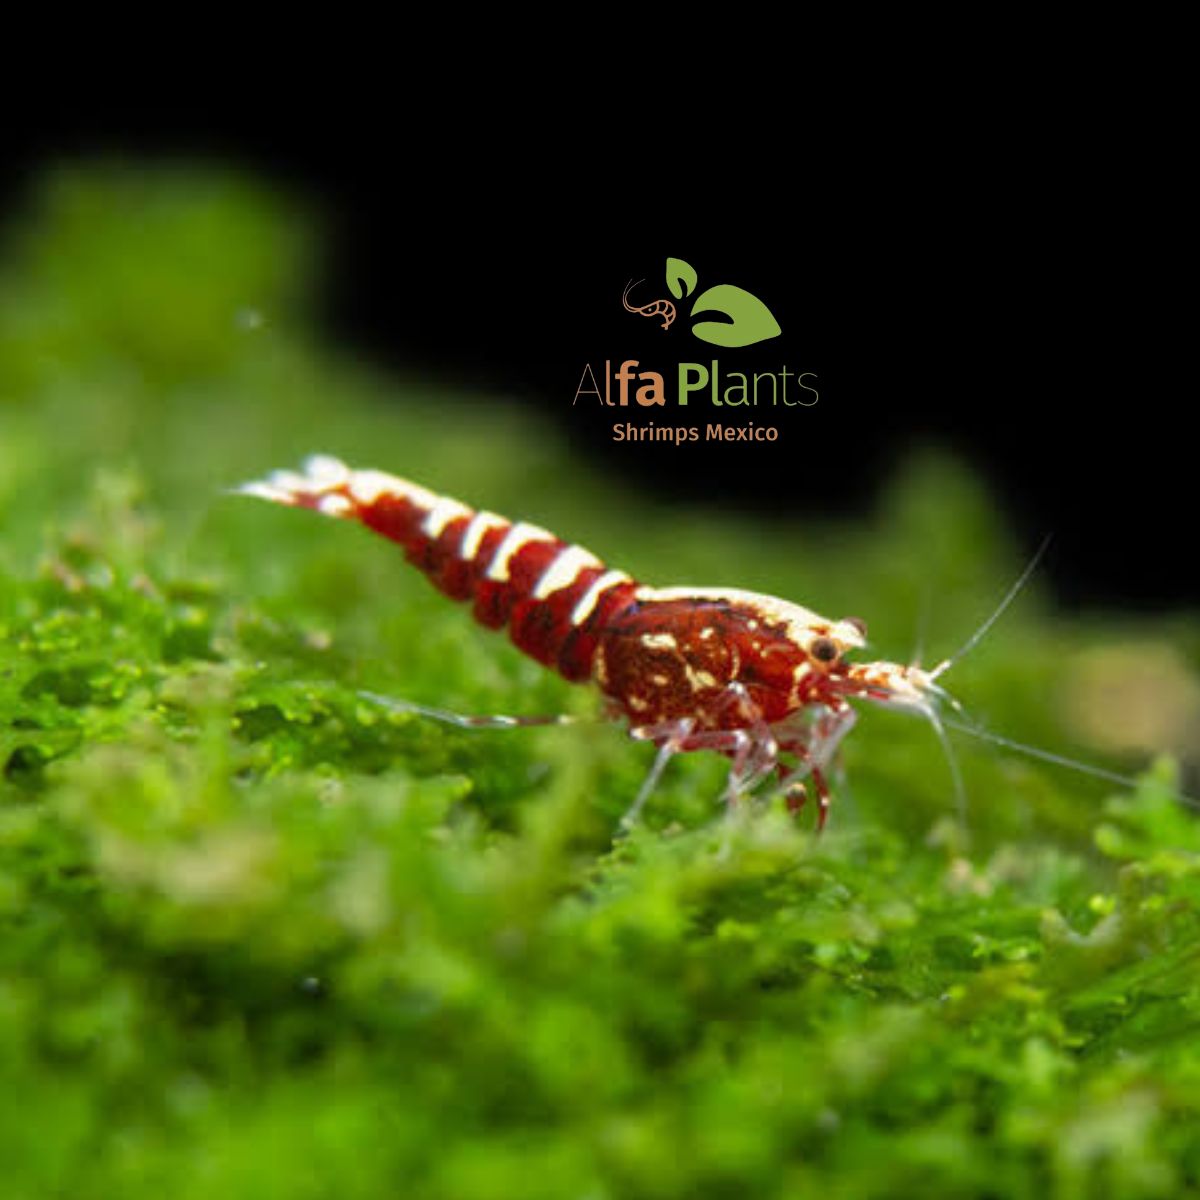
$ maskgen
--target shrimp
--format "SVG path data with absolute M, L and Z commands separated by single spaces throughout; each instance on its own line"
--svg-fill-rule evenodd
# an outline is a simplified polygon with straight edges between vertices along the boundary
M 517 648 L 572 682 L 594 684 L 605 698 L 610 716 L 626 721 L 629 736 L 657 747 L 655 762 L 625 819 L 626 826 L 636 819 L 670 759 L 680 753 L 711 750 L 731 760 L 724 795 L 730 808 L 773 775 L 793 812 L 804 806 L 810 782 L 817 798 L 817 829 L 824 828 L 831 800 L 825 773 L 857 718 L 854 700 L 912 712 L 928 720 L 943 744 L 961 807 L 965 795 L 946 727 L 1128 786 L 1133 780 L 996 736 L 969 720 L 938 680 L 981 640 L 1027 582 L 1047 545 L 1041 548 L 990 616 L 957 653 L 930 670 L 888 661 L 854 661 L 866 644 L 866 624 L 855 616 L 832 620 L 778 597 L 730 588 L 650 587 L 536 525 L 477 509 L 381 471 L 352 469 L 333 457 L 314 456 L 300 473 L 280 470 L 236 490 L 243 494 L 359 522 L 403 547 L 407 558 L 451 599 L 472 602 L 474 618 L 490 629 L 506 628 Z M 465 716 L 365 693 L 374 702 L 474 729 L 570 722 L 570 717 Z M 941 705 L 948 704 L 963 719 L 943 718 Z

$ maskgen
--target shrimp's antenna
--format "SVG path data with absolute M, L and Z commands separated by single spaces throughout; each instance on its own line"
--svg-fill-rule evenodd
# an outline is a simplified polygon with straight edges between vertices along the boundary
M 928 580 L 922 585 L 911 662 L 915 664 L 920 663 L 924 655 L 932 605 L 932 595 Z
M 933 707 L 925 708 L 925 714 L 930 722 L 941 744 L 950 772 L 954 789 L 957 815 L 964 839 L 969 836 L 967 820 L 967 793 L 959 764 L 946 730 L 946 723 Z
M 627 297 L 632 288 L 645 281 L 643 278 L 636 281 L 628 281 L 622 297 L 623 304 L 627 311 L 635 312 L 638 310 L 629 304 Z
M 1047 534 L 1027 565 L 991 614 L 959 649 L 930 672 L 929 679 L 935 679 L 948 670 L 961 659 L 981 641 L 1004 613 L 1024 587 L 1043 557 L 1052 539 L 1052 534 Z
M 962 722 L 947 718 L 943 721 L 947 727 L 1020 754 L 1093 777 L 1125 788 L 1134 789 L 1141 783 L 1138 779 L 1046 750 L 1019 742 L 991 731 L 973 722 Z M 1188 807 L 1200 810 L 1200 800 L 1171 788 L 1170 793 L 1172 798 Z
M 391 712 L 418 715 L 462 728 L 473 729 L 502 729 L 537 726 L 577 724 L 586 723 L 588 718 L 572 714 L 528 715 L 514 716 L 492 715 L 467 715 L 361 689 L 358 696 Z

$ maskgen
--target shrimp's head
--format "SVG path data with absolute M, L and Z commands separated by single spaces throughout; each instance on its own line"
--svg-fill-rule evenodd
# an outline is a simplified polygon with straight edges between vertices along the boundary
M 821 682 L 829 692 L 840 699 L 864 699 L 887 707 L 916 713 L 928 719 L 935 717 L 941 702 L 945 701 L 957 708 L 957 702 L 938 684 L 937 679 L 950 665 L 948 661 L 928 671 L 915 663 L 907 665 L 890 661 L 853 662 L 850 656 L 853 652 L 865 648 L 865 624 L 856 618 L 846 618 L 841 621 L 824 626 L 820 636 L 812 638 L 806 648 L 810 662 L 826 676 Z

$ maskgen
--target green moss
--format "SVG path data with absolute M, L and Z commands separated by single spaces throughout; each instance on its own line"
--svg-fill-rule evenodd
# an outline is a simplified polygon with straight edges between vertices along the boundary
M 821 840 L 774 808 L 724 822 L 715 806 L 724 764 L 701 754 L 672 765 L 639 830 L 614 842 L 616 823 L 648 768 L 648 752 L 604 724 L 501 734 L 470 733 L 383 711 L 359 697 L 364 688 L 464 711 L 596 713 L 595 699 L 537 667 L 430 589 L 387 545 L 350 528 L 226 496 L 221 489 L 317 449 L 419 476 L 430 485 L 561 530 L 643 577 L 752 587 L 868 618 L 881 653 L 906 656 L 926 588 L 947 651 L 984 615 L 1019 565 L 988 500 L 958 464 L 935 455 L 909 463 L 868 527 L 783 519 L 756 529 L 733 517 L 678 512 L 605 485 L 523 414 L 493 402 L 461 411 L 428 385 L 375 378 L 321 345 L 305 320 L 311 241 L 300 218 L 259 188 L 180 171 L 58 176 L 14 236 L 0 290 L 0 1156 L 11 1197 L 670 1197 L 972 1195 L 1171 1195 L 1200 1186 L 1200 834 L 1166 760 L 1134 791 L 1111 797 L 1089 781 L 965 744 L 971 842 L 964 851 L 945 764 L 927 728 L 885 713 L 868 713 L 846 747 L 847 781 Z M 1103 739 L 1074 686 L 1133 636 L 1118 623 L 1066 618 L 1033 588 L 955 675 L 956 691 L 999 729 L 1037 744 L 1098 759 Z M 1186 690 L 1195 625 L 1145 631 Z M 1196 738 L 1173 734 L 1164 711 L 1162 748 L 1195 760 Z

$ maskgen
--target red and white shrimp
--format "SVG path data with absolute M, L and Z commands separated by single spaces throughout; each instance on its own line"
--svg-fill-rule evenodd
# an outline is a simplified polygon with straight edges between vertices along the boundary
M 673 754 L 713 749 L 732 760 L 725 794 L 730 805 L 774 773 L 794 810 L 806 799 L 802 780 L 811 779 L 818 799 L 818 827 L 824 827 L 830 799 L 825 770 L 857 716 L 849 701 L 862 699 L 923 714 L 942 733 L 936 705 L 947 696 L 934 680 L 950 663 L 931 671 L 887 661 L 851 662 L 850 654 L 865 647 L 865 624 L 854 617 L 834 621 L 776 597 L 731 589 L 649 587 L 604 564 L 594 554 L 533 525 L 472 508 L 395 476 L 372 470 L 353 470 L 332 457 L 310 457 L 302 473 L 282 471 L 237 489 L 242 493 L 355 521 L 402 545 L 408 558 L 452 599 L 472 602 L 475 618 L 492 629 L 506 626 L 516 647 L 573 682 L 595 682 L 615 716 L 627 718 L 631 737 L 653 743 L 660 753 L 627 818 L 634 819 Z M 396 702 L 397 706 L 475 727 L 546 723 L 557 718 L 466 717 Z

